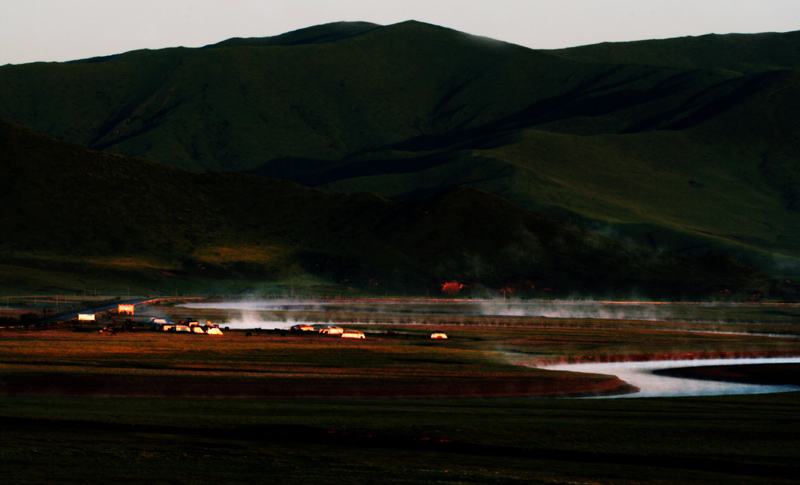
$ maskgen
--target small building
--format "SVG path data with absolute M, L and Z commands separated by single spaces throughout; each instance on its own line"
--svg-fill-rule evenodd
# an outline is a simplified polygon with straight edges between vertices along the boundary
M 78 314 L 78 321 L 96 321 L 96 315 L 94 314 Z
M 132 304 L 119 304 L 118 306 L 117 313 L 120 314 L 125 314 L 134 315 L 134 305 Z

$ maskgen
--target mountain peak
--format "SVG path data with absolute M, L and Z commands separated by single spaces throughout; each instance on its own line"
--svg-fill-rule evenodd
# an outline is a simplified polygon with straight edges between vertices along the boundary
M 358 36 L 382 27 L 380 25 L 367 22 L 353 22 L 341 21 L 304 28 L 271 37 L 259 38 L 232 38 L 219 43 L 206 46 L 206 48 L 241 46 L 280 46 L 329 43 L 338 41 L 346 38 Z

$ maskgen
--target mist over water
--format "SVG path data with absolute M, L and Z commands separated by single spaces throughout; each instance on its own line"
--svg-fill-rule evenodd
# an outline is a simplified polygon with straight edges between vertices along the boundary
M 209 302 L 201 303 L 186 303 L 179 306 L 186 308 L 203 309 L 227 310 L 234 312 L 239 312 L 239 316 L 231 318 L 228 322 L 220 323 L 221 326 L 231 329 L 244 330 L 258 329 L 271 330 L 275 329 L 286 330 L 297 324 L 322 325 L 328 325 L 332 322 L 318 322 L 289 318 L 278 320 L 265 315 L 261 312 L 272 311 L 320 311 L 320 303 L 311 301 L 279 300 L 262 300 L 254 301 L 248 300 L 245 301 Z
M 254 300 L 232 301 L 210 302 L 195 302 L 183 304 L 179 306 L 186 308 L 248 311 L 259 310 L 282 310 L 301 309 L 311 311 L 320 310 L 324 302 L 297 300 L 290 300 Z
M 345 307 L 378 313 L 395 312 L 402 307 L 402 313 L 459 314 L 494 316 L 563 318 L 588 319 L 625 319 L 652 320 L 669 319 L 670 313 L 667 309 L 651 303 L 640 303 L 558 300 L 559 301 L 530 301 L 493 299 L 479 300 L 434 300 L 414 301 L 372 300 L 352 302 L 344 301 L 287 300 L 253 300 L 199 303 L 187 303 L 180 306 L 188 308 L 251 311 L 321 311 Z
M 314 324 L 315 322 L 296 321 L 292 319 L 286 320 L 265 320 L 257 312 L 249 311 L 243 311 L 241 317 L 232 319 L 223 325 L 231 329 L 245 330 L 254 329 L 260 329 L 269 330 L 276 329 L 287 330 L 296 324 L 303 323 Z
M 633 303 L 568 300 L 546 301 L 520 301 L 488 300 L 479 304 L 480 314 L 487 315 L 533 317 L 585 319 L 630 319 L 656 321 L 670 318 L 670 313 L 654 304 L 650 303 Z
M 457 300 L 453 299 L 412 301 L 408 300 L 317 301 L 287 299 L 283 300 L 252 300 L 183 304 L 187 308 L 227 310 L 240 315 L 223 324 L 232 329 L 287 329 L 299 323 L 322 326 L 336 322 L 315 321 L 313 313 L 344 307 L 366 313 L 378 313 L 401 312 L 405 314 L 423 313 L 445 315 L 469 314 L 490 316 L 533 317 L 560 319 L 609 319 L 659 321 L 682 320 L 688 316 L 703 319 L 716 314 L 722 315 L 724 321 L 731 317 L 726 312 L 753 308 L 736 304 L 574 301 Z M 800 390 L 800 386 L 745 384 L 655 375 L 654 371 L 664 369 L 701 366 L 780 363 L 800 363 L 800 358 L 750 358 L 746 359 L 712 359 L 702 360 L 567 364 L 555 364 L 544 367 L 549 370 L 612 375 L 641 390 L 637 393 L 614 396 L 619 398 L 650 397 L 704 396 L 735 394 L 757 394 L 794 391 Z M 662 331 L 695 331 L 699 333 L 719 333 L 749 335 L 753 333 L 706 330 L 685 330 L 666 328 Z M 791 317 L 799 310 L 789 307 L 780 307 L 780 311 Z M 764 333 L 759 336 L 797 338 L 797 335 L 768 334 Z M 283 312 L 280 320 L 272 312 Z M 292 318 L 292 312 L 297 312 L 298 319 Z
M 607 397 L 618 398 L 704 396 L 739 394 L 759 394 L 796 391 L 800 390 L 800 386 L 788 385 L 775 385 L 745 384 L 674 377 L 655 375 L 653 371 L 665 369 L 721 365 L 800 363 L 800 358 L 749 358 L 745 359 L 718 359 L 604 363 L 561 364 L 544 366 L 546 370 L 554 370 L 597 374 L 614 375 L 631 385 L 638 387 L 640 391 L 636 393 Z
M 682 321 L 724 323 L 760 323 L 759 316 L 774 321 L 792 322 L 800 319 L 800 304 L 782 304 L 762 305 L 750 303 L 714 302 L 642 302 L 628 301 L 566 300 L 464 299 L 420 299 L 369 298 L 353 300 L 322 300 L 280 299 L 270 300 L 248 299 L 244 300 L 200 303 L 187 303 L 180 306 L 188 308 L 248 311 L 307 312 L 320 312 L 341 310 L 377 314 L 387 314 L 472 315 L 506 317 L 530 317 L 537 318 L 660 321 Z
M 522 317 L 540 317 L 558 319 L 623 319 L 655 321 L 669 318 L 669 311 L 658 309 L 649 304 L 638 304 L 585 301 L 454 300 L 433 300 L 417 302 L 382 300 L 350 302 L 332 301 L 292 300 L 253 300 L 198 303 L 187 303 L 180 306 L 187 308 L 224 310 L 241 312 L 241 317 L 230 322 L 231 328 L 245 329 L 250 328 L 280 328 L 284 322 L 264 321 L 259 319 L 259 312 L 279 311 L 284 312 L 304 312 L 304 322 L 310 312 L 320 312 L 339 309 L 344 307 L 361 312 L 381 314 L 400 312 L 410 315 L 419 313 L 445 315 L 468 315 Z

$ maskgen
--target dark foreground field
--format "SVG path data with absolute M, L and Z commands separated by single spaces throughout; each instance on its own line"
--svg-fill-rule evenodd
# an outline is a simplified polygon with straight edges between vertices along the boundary
M 665 399 L 581 400 L 484 399 L 442 400 L 357 400 L 149 399 L 3 398 L 2 410 L 3 445 L 0 449 L 0 467 L 7 483 L 145 482 L 166 483 L 644 483 L 788 483 L 798 480 L 799 395 L 795 393 L 765 396 Z
M 396 337 L 386 337 L 386 325 L 362 325 L 369 338 L 357 342 L 315 335 L 230 331 L 221 336 L 167 334 L 147 331 L 117 333 L 7 330 L 0 332 L 0 470 L 6 483 L 395 483 L 792 483 L 800 478 L 800 393 L 742 396 L 630 399 L 543 399 L 535 397 L 625 389 L 612 376 L 578 375 L 519 365 L 547 360 L 637 358 L 643 355 L 798 354 L 798 338 L 697 333 L 696 325 L 626 321 L 509 319 L 486 321 L 476 318 L 457 322 L 437 321 L 435 329 L 448 331 L 448 341 L 426 340 L 433 326 L 395 324 Z M 786 367 L 783 373 L 769 372 L 770 379 L 796 382 L 796 369 Z M 791 331 L 792 325 L 774 324 L 770 331 Z M 766 374 L 755 367 L 749 378 L 763 379 Z

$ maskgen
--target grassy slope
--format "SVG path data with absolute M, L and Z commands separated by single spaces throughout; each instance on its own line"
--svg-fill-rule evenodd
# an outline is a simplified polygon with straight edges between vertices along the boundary
M 519 106 L 564 91 L 557 83 L 565 66 L 572 70 L 575 63 L 501 43 L 487 44 L 460 33 L 413 22 L 377 29 L 336 42 L 257 46 L 225 43 L 194 50 L 137 51 L 107 58 L 64 64 L 36 64 L 6 67 L 0 75 L 0 90 L 3 100 L 0 117 L 80 144 L 187 167 L 238 169 L 254 168 L 268 160 L 294 156 L 334 161 L 357 151 L 402 141 L 422 134 L 439 133 L 512 113 Z M 42 96 L 44 92 L 55 93 L 56 102 Z M 76 76 L 75 82 L 64 83 L 64 76 Z
M 507 134 L 521 123 L 499 123 L 498 129 L 506 138 L 490 147 L 463 147 L 457 154 L 427 154 L 431 167 L 419 171 L 366 174 L 329 183 L 324 186 L 335 190 L 378 190 L 388 195 L 408 197 L 454 185 L 469 184 L 496 193 L 525 207 L 651 246 L 696 253 L 708 251 L 730 253 L 770 271 L 777 271 L 775 252 L 797 258 L 798 245 L 796 199 L 798 146 L 794 136 L 798 103 L 797 74 L 790 71 L 729 75 L 719 67 L 730 67 L 726 59 L 704 65 L 699 58 L 693 66 L 707 68 L 648 81 L 646 76 L 632 84 L 633 75 L 623 76 L 628 96 L 640 98 L 629 107 L 619 101 L 614 109 L 595 117 L 577 113 Z M 787 50 L 782 67 L 794 67 L 793 36 L 774 36 Z M 662 49 L 675 49 L 690 58 L 690 50 L 677 41 L 662 43 Z M 593 96 L 602 97 L 602 89 L 585 94 L 584 108 Z M 771 43 L 754 50 L 766 51 L 775 46 Z M 674 63 L 690 67 L 688 60 Z M 768 69 L 773 65 L 767 62 L 760 69 Z
M 72 63 L 7 66 L 0 70 L 0 119 L 14 120 L 55 136 L 102 149 L 205 170 L 253 170 L 259 174 L 350 193 L 371 191 L 394 197 L 419 198 L 462 185 L 476 186 L 532 210 L 651 247 L 673 249 L 689 254 L 728 254 L 780 276 L 800 275 L 797 226 L 798 144 L 795 135 L 799 94 L 794 70 L 799 65 L 797 33 L 689 38 L 584 47 L 558 51 L 534 51 L 411 21 L 386 27 L 358 23 L 321 26 L 266 39 L 237 39 L 200 49 L 142 51 Z
M 767 294 L 775 289 L 768 277 L 723 258 L 688 259 L 637 248 L 528 212 L 502 199 L 474 189 L 455 190 L 417 201 L 395 202 L 373 194 L 338 194 L 248 175 L 187 172 L 156 163 L 97 152 L 43 136 L 15 125 L 1 124 L 3 185 L 0 222 L 7 232 L 1 248 L 7 265 L 104 275 L 106 279 L 135 270 L 142 283 L 163 288 L 165 275 L 178 274 L 215 278 L 245 278 L 276 282 L 312 275 L 343 285 L 387 291 L 437 289 L 439 284 L 454 279 L 496 288 L 521 282 L 568 292 L 627 295 L 636 291 L 656 296 L 708 296 L 720 289 Z M 9 279 L 22 277 L 20 271 L 6 270 Z

